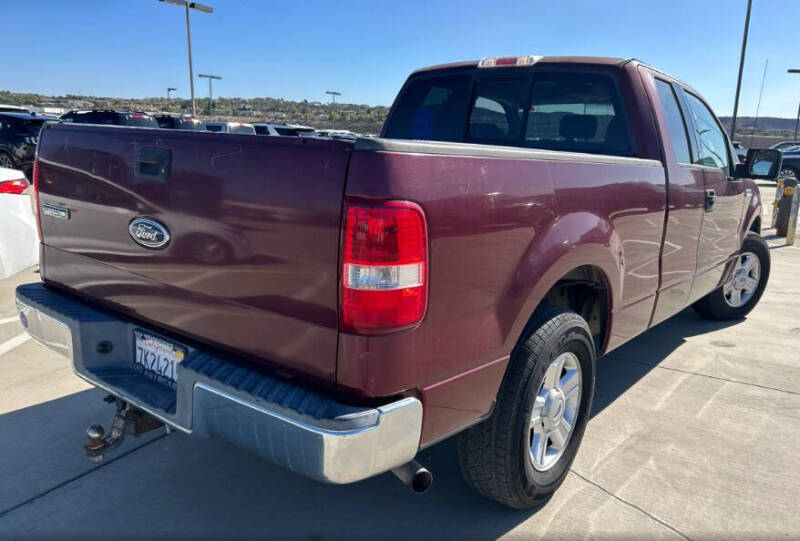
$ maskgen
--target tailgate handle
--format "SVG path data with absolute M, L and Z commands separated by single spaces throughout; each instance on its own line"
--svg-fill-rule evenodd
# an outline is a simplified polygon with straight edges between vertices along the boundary
M 136 154 L 135 169 L 135 176 L 148 178 L 165 180 L 169 177 L 172 157 L 170 149 L 163 149 L 153 148 L 151 149 L 139 149 Z

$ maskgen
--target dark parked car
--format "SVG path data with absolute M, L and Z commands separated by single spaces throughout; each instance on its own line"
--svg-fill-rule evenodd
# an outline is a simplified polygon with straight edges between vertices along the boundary
M 32 336 L 69 358 L 77 375 L 110 394 L 116 406 L 112 432 L 90 426 L 85 452 L 95 462 L 120 444 L 122 436 L 165 425 L 191 435 L 221 438 L 301 474 L 336 484 L 358 481 L 390 470 L 417 492 L 427 489 L 432 475 L 413 460 L 419 451 L 458 433 L 457 461 L 470 487 L 515 509 L 545 502 L 567 476 L 592 411 L 596 359 L 691 305 L 711 320 L 739 320 L 756 306 L 770 276 L 770 252 L 760 233 L 762 200 L 754 178 L 774 179 L 780 169 L 780 151 L 751 149 L 747 163 L 738 163 L 724 129 L 701 95 L 686 84 L 637 61 L 605 58 L 521 56 L 439 66 L 412 73 L 387 116 L 381 137 L 348 141 L 141 130 L 48 123 L 42 133 L 34 183 L 41 226 L 41 281 L 17 288 L 20 319 Z M 246 246 L 238 253 L 220 250 L 217 229 Z
M 150 115 L 142 112 L 128 111 L 100 110 L 85 110 L 83 111 L 71 111 L 65 114 L 60 117 L 61 121 L 84 124 L 94 124 L 154 128 L 158 128 L 159 126 L 155 119 Z
M 743 145 L 737 141 L 733 141 L 732 144 L 735 153 L 739 162 L 744 163 L 746 159 L 747 155 L 748 148 Z
M 782 178 L 786 177 L 800 179 L 800 152 L 793 152 L 783 151 L 783 158 L 780 173 L 780 177 Z
M 22 170 L 28 179 L 31 179 L 34 157 L 40 129 L 45 121 L 54 119 L 27 113 L 20 113 L 2 112 L 0 116 L 0 167 Z
M 203 122 L 186 115 L 164 114 L 154 115 L 159 127 L 165 129 L 172 129 L 198 131 L 206 131 L 206 128 Z
M 791 151 L 799 147 L 800 147 L 800 142 L 794 141 L 785 141 L 774 144 L 769 148 L 774 149 L 780 150 L 783 152 Z

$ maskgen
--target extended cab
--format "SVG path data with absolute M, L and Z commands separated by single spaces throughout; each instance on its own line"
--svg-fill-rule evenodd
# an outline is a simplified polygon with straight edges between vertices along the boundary
M 33 336 L 70 359 L 78 376 L 107 391 L 118 410 L 109 436 L 98 426 L 89 427 L 86 455 L 97 461 L 127 434 L 137 434 L 161 424 L 188 434 L 221 438 L 304 475 L 334 483 L 348 483 L 391 470 L 418 491 L 430 485 L 430 473 L 412 461 L 419 450 L 458 433 L 458 460 L 469 484 L 488 497 L 519 509 L 537 504 L 559 487 L 577 451 L 592 407 L 596 359 L 691 304 L 709 319 L 740 319 L 757 303 L 769 276 L 770 254 L 759 234 L 761 201 L 753 178 L 774 178 L 781 165 L 778 150 L 751 150 L 745 164 L 738 164 L 728 137 L 702 96 L 684 83 L 639 62 L 614 59 L 521 56 L 439 66 L 412 73 L 392 106 L 380 138 L 345 141 L 218 134 L 50 123 L 42 131 L 34 179 L 41 233 L 41 281 L 17 288 L 21 321 Z

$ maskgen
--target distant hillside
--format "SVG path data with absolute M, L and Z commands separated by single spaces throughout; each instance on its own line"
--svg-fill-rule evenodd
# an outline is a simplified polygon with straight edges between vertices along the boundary
M 794 132 L 796 119 L 792 118 L 764 117 L 759 117 L 756 121 L 755 117 L 737 117 L 737 135 L 745 135 L 780 136 L 791 136 Z M 719 117 L 727 131 L 730 133 L 731 123 L 732 117 Z
M 309 100 L 295 101 L 269 97 L 250 98 L 215 97 L 213 103 L 213 116 L 208 116 L 209 106 L 207 97 L 195 99 L 198 118 L 205 119 L 282 122 L 309 125 L 317 128 L 338 129 L 348 129 L 358 133 L 378 134 L 388 111 L 388 107 L 359 104 L 337 103 L 333 105 Z M 191 113 L 191 100 L 173 97 L 168 103 L 165 97 L 143 98 L 139 99 L 75 95 L 51 96 L 29 93 L 17 93 L 0 90 L 0 104 L 25 105 L 49 110 L 92 109 L 134 110 L 152 112 L 163 111 Z

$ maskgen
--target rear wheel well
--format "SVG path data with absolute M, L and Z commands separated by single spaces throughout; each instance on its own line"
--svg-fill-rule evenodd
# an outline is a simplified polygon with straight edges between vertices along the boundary
M 751 231 L 755 233 L 760 235 L 761 233 L 761 220 L 760 216 L 757 216 L 751 225 L 750 230 Z
M 597 267 L 587 265 L 572 270 L 556 282 L 544 296 L 540 303 L 574 311 L 586 321 L 591 331 L 594 340 L 597 357 L 601 355 L 606 342 L 609 314 L 609 290 L 604 273 Z

